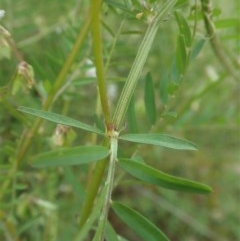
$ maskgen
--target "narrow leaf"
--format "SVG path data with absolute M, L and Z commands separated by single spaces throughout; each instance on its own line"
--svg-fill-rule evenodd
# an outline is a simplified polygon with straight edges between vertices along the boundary
M 165 188 L 179 191 L 190 192 L 207 194 L 211 192 L 212 190 L 210 187 L 204 184 L 178 177 L 172 176 L 156 169 L 148 165 L 129 159 L 120 159 L 119 162 L 120 167 L 121 167 L 126 171 L 135 177 L 145 182 Z
M 105 232 L 106 241 L 119 241 L 118 235 L 117 234 L 112 226 L 109 222 L 107 222 L 106 227 L 106 234 Z
M 74 127 L 99 134 L 104 136 L 104 132 L 101 130 L 97 128 L 81 122 L 71 118 L 58 114 L 46 111 L 36 109 L 27 107 L 25 107 L 22 106 L 18 108 L 19 111 L 36 116 L 37 117 L 45 119 L 51 121 L 55 123 L 61 124 Z
M 168 101 L 168 90 L 170 82 L 171 81 L 169 77 L 169 74 L 165 74 L 161 79 L 159 82 L 159 92 L 161 100 L 163 103 L 164 104 L 166 105 Z
M 148 72 L 145 81 L 145 86 L 144 97 L 146 113 L 151 125 L 152 125 L 155 123 L 156 119 L 156 110 L 155 95 L 153 82 L 152 77 L 150 72 Z
M 186 19 L 181 13 L 180 11 L 175 11 L 175 16 L 179 27 L 180 33 L 181 34 L 183 35 L 185 40 L 186 46 L 186 47 L 190 47 L 191 45 L 192 40 L 191 33 L 189 26 Z
M 152 133 L 154 134 L 126 134 L 119 137 L 119 139 L 127 141 L 145 144 L 157 145 L 174 149 L 185 150 L 197 150 L 197 146 L 193 143 L 184 139 L 179 138 L 171 136 L 164 134 Z
M 187 52 L 185 42 L 184 36 L 181 33 L 178 37 L 177 43 L 176 56 L 176 62 L 178 70 L 180 74 L 184 74 L 187 66 Z
M 32 166 L 42 168 L 47 167 L 68 166 L 82 164 L 97 161 L 102 159 L 108 156 L 109 152 L 108 148 L 101 146 L 79 146 L 81 147 L 65 148 L 56 150 L 48 152 L 42 153 L 34 157 L 32 164 Z
M 192 49 L 191 55 L 190 59 L 192 60 L 196 58 L 202 49 L 206 41 L 205 39 L 201 39 L 197 41 L 194 45 Z
M 142 240 L 149 241 L 169 241 L 169 240 L 163 232 L 151 222 L 141 214 L 133 209 L 122 204 L 121 203 L 113 202 L 112 206 L 114 211 L 119 217 L 121 219 L 138 235 L 144 239 Z

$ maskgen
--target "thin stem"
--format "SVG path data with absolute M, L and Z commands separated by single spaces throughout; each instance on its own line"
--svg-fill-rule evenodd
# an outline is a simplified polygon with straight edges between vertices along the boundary
M 107 185 L 107 191 L 101 214 L 99 220 L 99 225 L 94 238 L 93 241 L 103 241 L 104 239 L 106 224 L 108 216 L 109 209 L 113 187 L 114 181 L 115 166 L 117 159 L 118 139 L 118 133 L 114 131 L 112 132 L 113 136 L 110 137 L 110 153 L 111 151 L 109 162 L 109 167 L 107 177 L 105 184 L 106 187 Z
M 110 126 L 111 120 L 108 103 L 107 93 L 106 88 L 105 77 L 103 59 L 103 54 L 102 52 L 103 48 L 102 44 L 101 27 L 100 16 L 101 4 L 102 0 L 92 0 L 91 10 L 93 15 L 92 20 L 91 28 L 92 32 L 93 43 L 93 54 L 94 52 L 96 70 L 100 99 L 105 121 L 106 126 Z
M 235 80 L 239 81 L 239 74 L 235 68 L 234 69 L 234 64 L 235 66 L 239 66 L 235 60 L 236 59 L 231 59 L 228 54 L 224 50 L 216 35 L 215 25 L 212 19 L 212 12 L 211 1 L 209 0 L 201 0 L 203 16 L 206 29 L 209 36 L 210 41 L 212 48 L 220 62 L 228 72 L 232 75 Z
M 149 25 L 146 33 L 140 46 L 128 77 L 124 86 L 116 108 L 113 118 L 113 122 L 115 126 L 116 126 L 118 130 L 122 123 L 132 96 L 135 90 L 138 81 L 145 63 L 151 47 L 159 26 L 160 21 L 164 15 L 170 11 L 173 7 L 177 0 L 171 0 L 162 5 L 160 11 L 156 15 L 151 21 Z

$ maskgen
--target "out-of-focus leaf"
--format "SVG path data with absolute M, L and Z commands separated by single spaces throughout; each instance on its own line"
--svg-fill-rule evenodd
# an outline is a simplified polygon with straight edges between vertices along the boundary
M 170 76 L 171 82 L 175 82 L 173 83 L 179 85 L 181 78 L 179 70 L 177 66 L 177 64 L 176 55 L 172 62 Z
M 40 168 L 49 167 L 67 166 L 76 165 L 92 162 L 100 160 L 108 156 L 109 152 L 108 148 L 101 146 L 81 146 L 79 147 L 65 148 L 47 152 L 43 153 L 40 154 L 34 157 L 32 164 L 32 166 Z
M 53 122 L 56 123 L 74 127 L 88 131 L 96 133 L 102 135 L 104 135 L 104 132 L 101 130 L 97 128 L 81 122 L 71 118 L 58 114 L 46 111 L 36 109 L 27 107 L 25 107 L 22 106 L 18 108 L 19 111 L 36 116 Z
M 183 75 L 185 72 L 185 71 L 187 64 L 187 54 L 185 40 L 183 35 L 181 33 L 178 37 L 177 43 L 176 56 L 176 62 L 179 73 Z
M 179 28 L 180 33 L 179 34 L 177 43 L 176 56 L 176 63 L 180 74 L 184 74 L 188 64 L 188 60 L 192 43 L 192 38 L 190 29 L 188 24 L 185 18 L 181 13 L 180 11 L 175 11 L 175 15 Z
M 202 49 L 206 40 L 202 39 L 201 39 L 197 41 L 194 45 L 192 49 L 191 55 L 191 59 L 192 59 L 196 58 Z
M 204 184 L 193 181 L 186 179 L 169 175 L 150 166 L 139 162 L 134 161 L 130 159 L 120 159 L 119 161 L 119 165 L 126 171 L 135 177 L 145 182 L 165 188 L 180 191 L 198 193 L 208 194 L 212 191 L 210 187 Z
M 178 23 L 179 28 L 181 36 L 182 34 L 185 40 L 186 47 L 190 47 L 192 42 L 191 32 L 188 24 L 187 21 L 183 15 L 182 15 L 180 11 L 175 11 L 175 16 Z
M 164 75 L 161 79 L 159 83 L 159 92 L 161 100 L 163 103 L 164 104 L 166 105 L 168 101 L 168 88 L 171 80 L 170 79 L 168 74 Z
M 197 146 L 193 143 L 187 140 L 171 136 L 164 134 L 154 133 L 152 134 L 126 134 L 119 137 L 119 139 L 127 141 L 145 144 L 157 145 L 174 149 L 185 150 L 197 150 Z
M 145 81 L 145 86 L 144 97 L 146 113 L 151 125 L 152 125 L 155 123 L 156 119 L 156 110 L 155 95 L 153 82 L 152 77 L 150 72 L 148 72 Z
M 121 219 L 132 229 L 135 233 L 146 241 L 169 241 L 169 240 L 163 232 L 151 222 L 141 214 L 133 209 L 122 204 L 121 203 L 113 202 L 112 206 L 114 211 L 118 216 Z

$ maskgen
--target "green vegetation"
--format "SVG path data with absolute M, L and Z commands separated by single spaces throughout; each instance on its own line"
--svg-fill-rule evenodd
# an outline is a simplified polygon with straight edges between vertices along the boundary
M 229 2 L 221 1 L 214 3 L 209 0 L 189 1 L 185 0 L 149 1 L 128 0 L 56 1 L 2 0 L 0 7 L 0 209 L 0 240 L 19 241 L 44 241 L 87 240 L 100 241 L 177 240 L 220 241 L 240 239 L 238 207 L 240 139 L 240 103 L 238 94 L 240 89 L 239 39 L 240 23 L 238 15 L 240 8 L 237 0 Z

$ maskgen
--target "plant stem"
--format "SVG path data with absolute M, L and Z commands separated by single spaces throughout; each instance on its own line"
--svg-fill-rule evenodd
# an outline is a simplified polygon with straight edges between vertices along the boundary
M 212 48 L 220 62 L 224 67 L 232 76 L 235 80 L 239 81 L 239 74 L 235 68 L 234 65 L 239 67 L 239 65 L 235 59 L 231 59 L 228 54 L 224 50 L 216 35 L 215 25 L 212 19 L 212 13 L 211 0 L 201 0 L 203 16 L 206 29 L 209 36 L 210 41 Z
M 122 123 L 132 96 L 135 90 L 138 81 L 145 63 L 151 47 L 159 26 L 160 21 L 164 15 L 170 11 L 173 7 L 177 0 L 171 0 L 166 2 L 162 5 L 160 11 L 152 19 L 149 25 L 146 33 L 140 46 L 130 72 L 128 76 L 125 84 L 121 93 L 113 118 L 113 122 L 118 130 Z
M 107 94 L 106 87 L 104 70 L 103 57 L 102 51 L 103 49 L 102 42 L 101 29 L 100 16 L 101 4 L 102 0 L 92 0 L 91 6 L 92 14 L 92 23 L 91 23 L 93 51 L 95 59 L 96 72 L 97 76 L 98 87 L 103 114 L 105 119 L 105 123 L 107 127 L 111 124 L 111 119 L 109 110 Z
M 114 180 L 115 166 L 117 159 L 118 139 L 118 133 L 114 131 L 112 131 L 112 135 L 110 138 L 110 153 L 111 151 L 109 162 L 109 167 L 107 177 L 105 184 L 106 187 L 107 185 L 107 191 L 101 214 L 99 220 L 99 224 L 94 238 L 93 241 L 103 241 L 104 239 L 106 224 L 108 216 L 109 207 L 110 205 L 112 192 L 113 188 Z
M 165 13 L 169 11 L 173 6 L 177 0 L 171 0 L 163 6 L 162 10 L 156 16 L 149 27 L 145 35 L 134 62 L 123 90 L 119 101 L 113 119 L 113 124 L 116 129 L 118 129 L 124 118 L 130 100 L 133 93 L 135 89 L 136 83 L 140 75 L 147 56 L 148 54 L 158 27 L 158 23 Z M 81 210 L 80 216 L 80 220 L 79 224 L 81 228 L 87 220 L 91 212 L 96 195 L 101 184 L 101 182 L 107 163 L 107 159 L 97 162 L 97 163 L 92 176 L 91 184 L 88 188 L 87 195 Z M 109 143 L 108 139 L 103 142 L 106 147 Z M 139 67 L 137 66 L 142 65 Z

